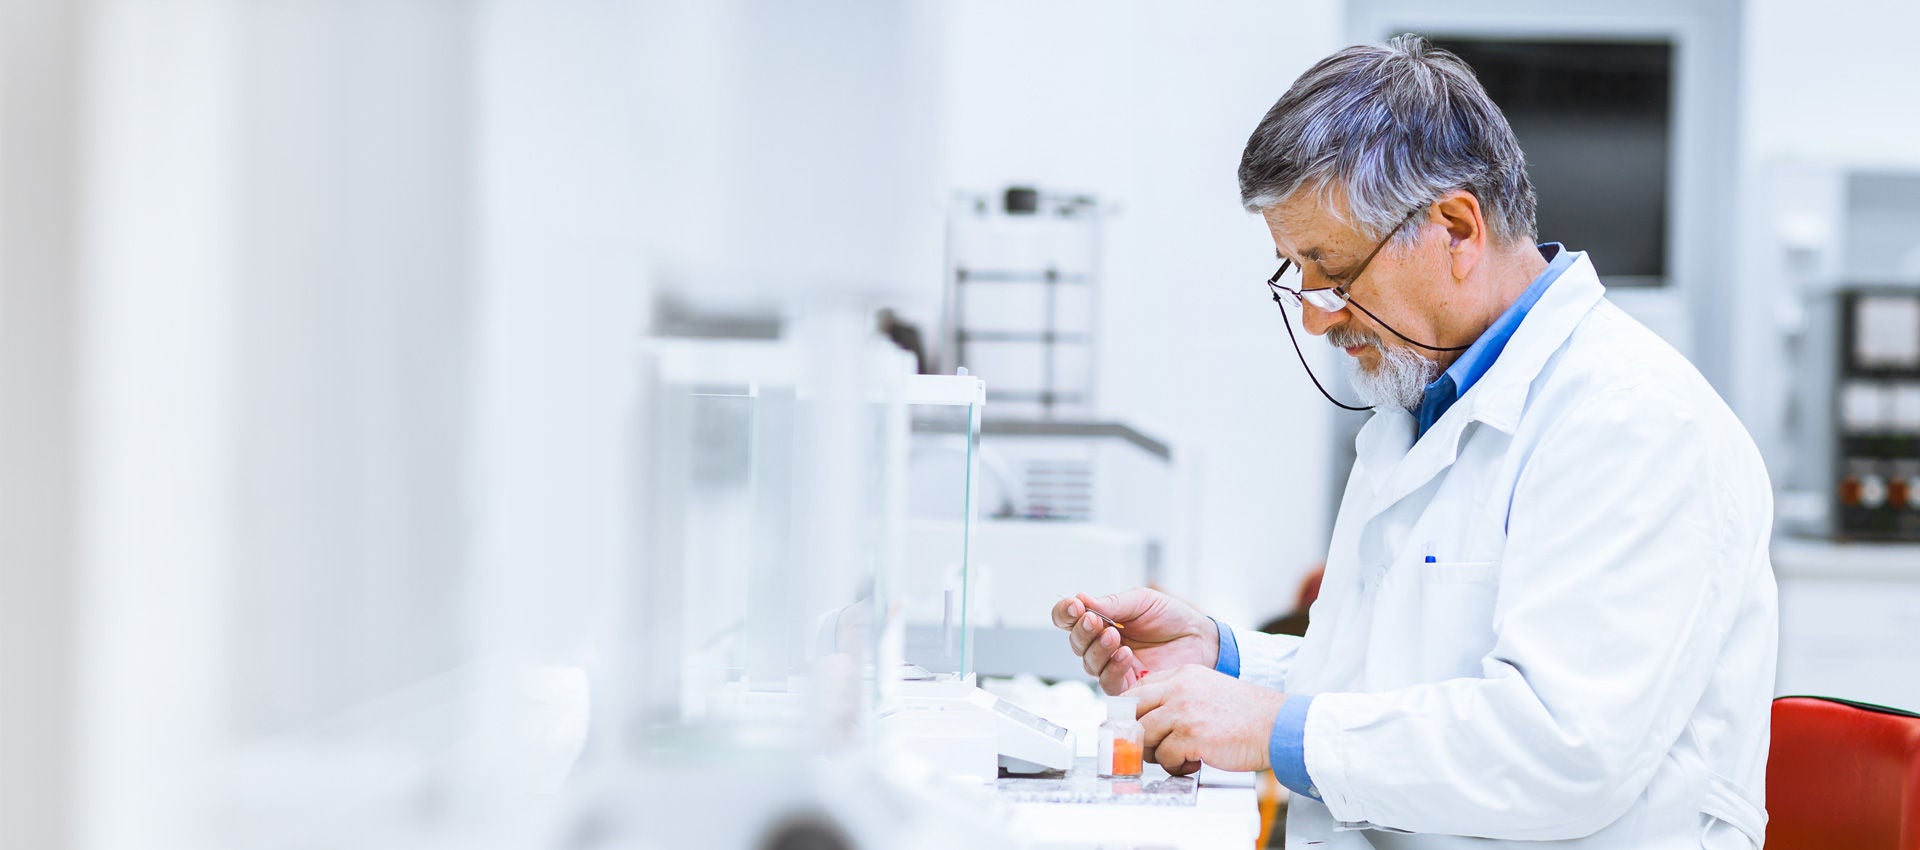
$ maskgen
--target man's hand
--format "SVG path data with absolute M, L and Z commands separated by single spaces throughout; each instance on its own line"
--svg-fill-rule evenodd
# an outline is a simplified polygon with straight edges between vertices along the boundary
M 1228 771 L 1252 771 L 1270 768 L 1269 744 L 1273 725 L 1288 695 L 1232 678 L 1207 667 L 1187 666 L 1180 669 L 1154 673 L 1125 694 L 1139 698 L 1140 721 L 1145 728 L 1145 756 L 1177 775 L 1193 773 L 1204 763 Z
M 1091 597 L 1081 594 L 1058 601 L 1051 611 L 1054 625 L 1069 631 L 1070 648 L 1082 658 L 1084 670 L 1098 679 L 1105 693 L 1117 695 L 1154 670 L 1171 670 L 1190 663 L 1213 667 L 1217 660 L 1219 636 L 1213 621 L 1193 607 L 1156 590 L 1137 588 L 1109 596 Z M 1088 611 L 1098 611 L 1125 628 L 1116 629 Z

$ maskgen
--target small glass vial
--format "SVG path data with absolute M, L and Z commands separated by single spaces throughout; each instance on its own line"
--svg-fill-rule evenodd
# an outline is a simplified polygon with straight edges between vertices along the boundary
M 1141 776 L 1143 768 L 1144 727 L 1136 720 L 1138 698 L 1132 697 L 1108 697 L 1106 699 L 1108 719 L 1098 727 L 1098 761 L 1099 775 L 1104 778 L 1136 778 Z

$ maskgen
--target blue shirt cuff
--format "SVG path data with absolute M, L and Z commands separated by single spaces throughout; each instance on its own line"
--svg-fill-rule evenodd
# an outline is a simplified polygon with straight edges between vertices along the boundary
M 1322 799 L 1306 770 L 1303 742 L 1305 724 L 1312 696 L 1297 695 L 1290 697 L 1283 705 L 1274 723 L 1269 745 L 1270 762 L 1274 773 L 1279 782 L 1293 792 L 1318 801 Z
M 1236 638 L 1230 627 L 1211 617 L 1215 623 L 1219 638 L 1215 670 L 1235 678 L 1239 678 L 1240 668 L 1240 657 Z

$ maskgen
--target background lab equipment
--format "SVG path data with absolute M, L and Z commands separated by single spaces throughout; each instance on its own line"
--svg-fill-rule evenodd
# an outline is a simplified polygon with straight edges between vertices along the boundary
M 1098 199 L 1088 195 L 1044 193 L 1032 187 L 1013 186 L 996 195 L 958 193 L 949 205 L 946 232 L 947 273 L 943 309 L 943 369 L 964 368 L 994 378 L 991 394 L 997 410 L 1019 417 L 1084 416 L 1095 409 L 1102 212 Z
M 972 668 L 976 579 L 969 557 L 986 382 L 975 376 L 914 375 L 909 356 L 878 340 L 859 309 L 806 312 L 771 339 L 653 339 L 646 345 L 649 407 L 644 434 L 646 545 L 655 565 L 633 597 L 646 633 L 628 642 L 646 676 L 634 693 L 595 704 L 604 720 L 580 764 L 608 770 L 573 822 L 659 840 L 696 842 L 720 828 L 735 845 L 755 846 L 799 828 L 855 837 L 861 846 L 1006 847 L 1018 840 L 1100 840 L 1159 835 L 1179 846 L 1227 835 L 1243 842 L 1257 825 L 1246 780 L 1214 773 L 1175 780 L 1154 766 L 1136 782 L 1094 781 L 1088 741 L 1008 698 L 1034 698 L 1031 687 L 979 688 Z M 717 786 L 737 793 L 724 824 L 707 823 L 699 814 Z
M 1785 406 L 1785 436 L 1798 450 L 1785 478 L 1790 500 L 1787 518 L 1790 529 L 1826 539 L 1920 543 L 1920 397 L 1920 172 L 1814 163 L 1782 163 L 1772 175 L 1780 197 L 1802 199 L 1780 222 L 1782 299 L 1800 308 L 1781 322 L 1795 402 Z
M 1773 562 L 1780 589 L 1779 694 L 1827 694 L 1901 707 L 1920 707 L 1920 647 L 1913 639 L 1920 602 L 1920 509 L 1914 505 L 1916 474 L 1920 474 L 1920 170 L 1836 161 L 1782 160 L 1767 169 L 1767 213 L 1772 253 L 1760 258 L 1768 273 L 1752 281 L 1753 295 L 1778 306 L 1769 316 L 1774 337 L 1757 353 L 1755 368 L 1773 371 L 1771 422 L 1778 422 L 1773 474 L 1778 492 Z
M 969 612 L 975 627 L 975 670 L 994 675 L 1034 674 L 1056 679 L 1085 679 L 1076 659 L 1062 652 L 1046 611 L 1065 589 L 1101 593 L 1142 585 L 1168 586 L 1180 583 L 1186 518 L 1180 510 L 1186 481 L 1169 442 L 1104 409 L 1097 398 L 1102 234 L 1112 210 L 1094 195 L 1015 185 L 993 193 L 957 193 L 947 208 L 946 267 L 938 361 L 948 368 L 967 368 L 988 378 L 991 403 L 983 417 L 972 563 L 978 590 Z M 916 627 L 909 627 L 909 652 L 933 638 Z M 937 469 L 915 469 L 914 480 L 922 485 L 938 480 Z M 935 465 L 918 450 L 914 462 Z
M 1849 285 L 1814 296 L 1809 315 L 1811 368 L 1818 370 L 1832 401 L 1827 414 L 1807 424 L 1827 450 L 1806 455 L 1828 495 L 1827 534 L 1839 540 L 1920 542 L 1920 285 Z

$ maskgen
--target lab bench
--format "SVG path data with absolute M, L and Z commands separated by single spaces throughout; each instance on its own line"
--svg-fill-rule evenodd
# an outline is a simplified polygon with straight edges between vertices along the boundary
M 1221 847 L 1242 850 L 1253 845 L 1261 832 L 1254 773 L 1229 773 L 1204 766 L 1199 776 L 1199 787 L 1193 805 L 1146 805 L 1052 802 L 1019 802 L 1012 804 L 1011 833 L 1031 842 L 1034 850 L 1093 850 L 1097 848 L 1137 848 L 1141 850 L 1215 850 Z M 1141 782 L 1152 782 L 1169 776 L 1159 765 L 1148 764 Z

